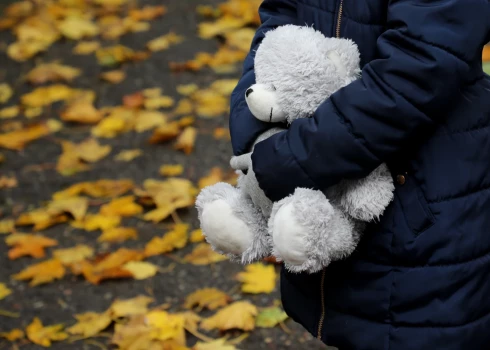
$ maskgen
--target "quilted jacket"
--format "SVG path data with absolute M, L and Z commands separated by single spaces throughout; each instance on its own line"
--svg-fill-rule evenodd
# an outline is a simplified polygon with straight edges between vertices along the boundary
M 353 39 L 359 47 L 362 61 L 362 78 L 340 90 L 322 103 L 312 117 L 293 122 L 287 130 L 257 144 L 252 156 L 254 169 L 261 187 L 271 199 L 278 200 L 292 193 L 296 187 L 324 189 L 344 178 L 361 178 L 385 161 L 389 166 L 396 184 L 395 198 L 379 222 L 370 225 L 355 253 L 347 259 L 333 263 L 322 272 L 311 275 L 282 272 L 281 287 L 284 308 L 290 316 L 328 344 L 343 350 L 436 350 L 490 350 L 490 78 L 483 73 L 481 58 L 483 45 L 490 40 L 490 2 L 486 0 L 265 0 L 259 10 L 262 21 L 244 65 L 243 75 L 231 98 L 230 127 L 234 154 L 248 153 L 256 137 L 272 125 L 255 120 L 244 101 L 244 91 L 255 82 L 253 62 L 255 49 L 266 31 L 285 24 L 312 25 L 326 35 Z

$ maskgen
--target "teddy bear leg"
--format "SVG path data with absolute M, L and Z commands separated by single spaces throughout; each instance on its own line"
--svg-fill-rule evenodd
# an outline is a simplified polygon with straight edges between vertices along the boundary
M 269 254 L 267 225 L 261 211 L 255 207 L 252 201 L 238 189 L 226 183 L 219 183 L 203 189 L 197 198 L 196 205 L 202 230 L 207 242 L 211 244 L 214 250 L 226 255 L 233 260 L 248 263 L 261 259 Z
M 369 222 L 378 219 L 383 213 L 394 197 L 394 186 L 392 176 L 386 164 L 382 164 L 365 178 L 360 180 L 347 180 L 332 188 L 331 191 L 334 191 L 338 196 L 336 201 L 347 214 L 360 221 Z M 334 192 L 331 197 L 329 192 L 329 198 L 333 198 Z
M 332 205 L 322 192 L 298 188 L 294 194 L 274 204 L 273 210 L 269 224 L 269 230 L 272 243 L 273 255 L 284 262 L 287 269 L 293 272 L 304 272 L 313 273 L 321 270 L 332 261 L 340 259 L 351 254 L 355 248 L 359 238 L 353 221 L 340 210 Z

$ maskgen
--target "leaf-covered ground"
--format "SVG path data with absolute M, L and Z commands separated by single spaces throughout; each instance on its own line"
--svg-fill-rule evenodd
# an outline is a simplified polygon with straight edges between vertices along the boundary
M 212 253 L 200 235 L 193 202 L 199 188 L 217 181 L 236 181 L 227 164 L 232 151 L 227 130 L 228 100 L 258 21 L 257 12 L 258 0 L 201 0 L 158 1 L 154 0 L 34 0 L 2 2 L 0 25 L 0 252 L 0 349 L 37 349 L 48 346 L 54 349 L 194 349 L 198 350 L 269 349 L 323 349 L 322 345 L 284 315 L 279 303 L 278 266 L 266 262 L 245 268 Z

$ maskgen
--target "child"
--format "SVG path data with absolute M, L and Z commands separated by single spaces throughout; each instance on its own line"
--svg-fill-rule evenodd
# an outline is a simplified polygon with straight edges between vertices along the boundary
M 365 233 L 355 253 L 347 259 L 333 263 L 319 274 L 293 274 L 283 270 L 281 286 L 284 308 L 290 316 L 326 343 L 342 350 L 436 350 L 490 349 L 490 78 L 482 72 L 482 48 L 490 39 L 490 2 L 486 0 L 265 0 L 259 10 L 262 21 L 244 65 L 244 73 L 232 96 L 230 126 L 234 155 L 248 153 L 256 137 L 273 125 L 259 121 L 251 115 L 244 98 L 246 89 L 255 82 L 253 62 L 255 50 L 267 31 L 285 24 L 309 25 L 329 36 L 350 38 L 356 42 L 361 52 L 362 77 L 334 94 L 322 104 L 311 118 L 296 120 L 288 129 L 256 145 L 252 155 L 253 167 L 260 185 L 270 199 L 279 200 L 291 194 L 297 186 L 323 190 L 345 178 L 363 178 L 383 162 L 388 163 L 396 184 L 395 198 L 379 222 L 373 223 Z

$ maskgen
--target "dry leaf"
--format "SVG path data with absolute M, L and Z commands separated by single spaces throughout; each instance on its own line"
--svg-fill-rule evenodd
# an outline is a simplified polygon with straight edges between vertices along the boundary
M 193 350 L 237 350 L 237 349 L 234 345 L 230 345 L 226 344 L 226 339 L 222 338 L 216 340 L 204 343 L 198 341 L 194 347 L 193 346 Z
M 167 12 L 167 8 L 164 6 L 151 6 L 147 5 L 140 9 L 133 9 L 129 11 L 129 15 L 132 19 L 136 21 L 147 20 L 152 20 L 161 16 Z
M 149 278 L 155 276 L 158 271 L 158 267 L 155 265 L 147 262 L 137 261 L 130 261 L 123 266 L 123 268 L 131 273 L 136 280 L 141 280 Z
M 94 266 L 94 272 L 97 273 L 119 267 L 130 261 L 138 261 L 143 259 L 143 255 L 141 251 L 132 250 L 124 248 L 121 248 L 116 251 L 110 254 Z
M 212 316 L 206 319 L 201 323 L 201 327 L 205 330 L 220 329 L 218 330 L 224 331 L 232 329 L 240 329 L 246 331 L 252 331 L 255 327 L 255 317 L 258 312 L 257 307 L 247 301 L 238 301 L 222 309 Z
M 69 176 L 81 171 L 89 170 L 89 166 L 85 163 L 93 163 L 98 161 L 105 157 L 110 153 L 112 149 L 110 145 L 100 145 L 97 140 L 93 138 L 90 138 L 78 144 L 75 144 L 69 141 L 61 141 L 63 153 L 59 157 L 56 169 L 59 173 L 65 176 Z
M 108 82 L 115 84 L 122 82 L 126 77 L 126 73 L 124 71 L 118 70 L 114 70 L 106 72 L 105 72 L 100 75 L 101 79 L 102 79 Z
M 128 108 L 137 108 L 142 107 L 145 101 L 145 97 L 141 92 L 137 92 L 132 94 L 123 96 L 123 105 Z
M 107 328 L 112 322 L 109 312 L 100 313 L 92 312 L 86 312 L 86 313 L 75 315 L 77 322 L 76 324 L 67 329 L 67 332 L 73 335 L 80 335 L 83 337 L 91 337 L 96 335 Z
M 217 289 L 213 288 L 204 288 L 196 291 L 188 296 L 187 297 L 183 306 L 189 309 L 197 305 L 200 311 L 201 309 L 206 308 L 210 310 L 214 310 L 221 307 L 226 306 L 232 299 L 225 293 Z
M 31 107 L 40 107 L 49 105 L 56 102 L 69 99 L 73 97 L 77 92 L 69 87 L 65 85 L 59 84 L 54 85 L 46 86 L 36 88 L 35 90 L 22 96 L 21 99 L 22 104 Z
M 12 276 L 15 280 L 27 280 L 32 279 L 30 283 L 31 287 L 51 282 L 57 279 L 62 279 L 65 273 L 65 269 L 59 260 L 55 259 L 51 259 L 43 262 L 31 265 L 26 268 L 19 273 Z
M 153 330 L 153 335 L 154 339 L 163 340 L 163 341 L 170 340 L 175 340 L 177 344 L 184 345 L 185 343 L 185 332 L 184 328 L 185 322 L 185 318 L 183 315 L 175 314 L 170 314 L 165 311 L 155 310 L 149 312 L 145 317 L 146 322 Z
M 206 187 L 211 186 L 219 182 L 223 181 L 223 177 L 224 178 L 222 169 L 218 167 L 213 167 L 207 175 L 199 180 L 198 185 L 199 189 L 202 189 Z
M 10 106 L 12 107 L 7 107 L 0 110 L 0 119 L 7 119 L 14 118 L 19 114 L 20 110 L 19 106 Z
M 169 165 L 171 164 L 167 165 L 162 165 L 159 169 L 159 171 L 160 175 L 165 176 L 174 177 L 172 176 L 177 176 L 182 174 L 184 170 L 183 166 L 180 164 Z
M 69 122 L 75 122 L 85 124 L 95 124 L 99 122 L 102 118 L 102 114 L 95 108 L 92 102 L 84 100 L 75 100 L 69 104 L 65 110 L 61 114 L 61 120 Z
M 49 212 L 45 207 L 41 209 L 33 210 L 33 211 L 21 214 L 17 220 L 15 224 L 18 226 L 25 226 L 34 225 L 33 230 L 37 231 L 45 229 L 56 224 L 68 221 L 68 216 L 61 214 L 54 214 Z
M 11 342 L 22 339 L 25 335 L 23 330 L 19 329 L 14 329 L 9 332 L 6 332 L 0 333 L 0 337 L 2 337 L 6 339 Z
M 162 238 L 158 237 L 154 237 L 145 247 L 145 256 L 151 256 L 168 253 L 176 249 L 182 248 L 187 244 L 188 236 L 187 232 L 188 230 L 188 225 L 184 224 L 176 224 L 173 230 L 166 233 Z
M 224 128 L 216 128 L 213 133 L 213 137 L 217 140 L 223 140 L 221 139 L 227 140 L 231 140 L 230 134 L 228 129 Z
M 167 119 L 166 115 L 160 112 L 156 111 L 139 111 L 137 114 L 134 127 L 135 131 L 140 132 L 146 131 L 162 125 L 166 124 Z
M 89 231 L 101 230 L 103 231 L 108 230 L 119 225 L 121 221 L 121 217 L 117 216 L 108 216 L 100 214 L 87 214 L 83 220 L 71 222 L 71 225 L 76 228 L 83 229 Z
M 54 216 L 63 213 L 70 213 L 76 221 L 83 219 L 86 213 L 88 206 L 88 199 L 84 197 L 69 197 L 71 198 L 57 199 L 53 200 L 48 204 L 47 211 L 49 214 Z
M 62 191 L 57 192 L 53 194 L 53 200 L 78 196 L 83 194 L 91 197 L 100 198 L 113 198 L 124 194 L 134 188 L 134 184 L 132 180 L 128 179 L 112 180 L 104 179 L 92 182 L 83 182 L 75 184 Z
M 46 63 L 38 66 L 31 70 L 27 75 L 27 81 L 33 84 L 43 84 L 49 82 L 56 82 L 61 81 L 66 82 L 70 82 L 77 77 L 81 75 L 82 71 L 80 69 L 57 63 Z
M 96 24 L 87 19 L 81 17 L 69 16 L 59 23 L 58 28 L 63 35 L 68 38 L 74 40 L 79 40 L 85 37 L 91 37 L 95 36 L 99 34 L 99 29 Z
M 242 288 L 243 293 L 251 293 L 255 294 L 264 293 L 271 293 L 275 289 L 276 283 L 276 273 L 273 265 L 265 265 L 261 263 L 254 263 L 256 264 L 247 265 L 245 268 L 245 272 L 242 272 L 237 275 L 237 279 L 243 283 Z
M 16 178 L 12 176 L 13 177 L 4 176 L 0 176 L 0 189 L 8 188 L 12 188 L 17 187 L 18 183 Z
M 44 136 L 48 135 L 52 132 L 46 124 L 35 124 L 22 129 L 2 134 L 0 134 L 0 147 L 2 147 L 13 150 L 20 150 L 24 149 L 27 144 L 31 142 Z
M 252 28 L 242 28 L 225 34 L 226 41 L 229 46 L 243 51 L 249 51 L 251 46 L 252 41 L 256 31 Z
M 192 243 L 197 243 L 202 242 L 205 240 L 205 236 L 203 234 L 201 229 L 196 229 L 191 232 L 190 235 L 189 241 Z
M 4 299 L 11 294 L 12 294 L 12 290 L 7 287 L 4 283 L 0 283 L 0 300 L 2 300 Z
M 165 142 L 173 139 L 180 135 L 180 128 L 179 124 L 175 122 L 170 122 L 172 123 L 165 124 L 156 128 L 153 133 L 150 139 L 149 140 L 150 144 L 153 144 Z
M 34 343 L 40 345 L 44 347 L 50 347 L 52 341 L 60 341 L 64 340 L 68 338 L 68 334 L 62 331 L 64 327 L 61 324 L 49 326 L 44 327 L 42 323 L 39 318 L 35 317 L 32 322 L 32 323 L 27 326 L 26 330 L 27 338 Z
M 31 119 L 37 117 L 41 115 L 43 111 L 42 107 L 28 107 L 24 110 L 24 114 L 26 118 Z
M 121 300 L 117 300 L 112 304 L 110 308 L 111 316 L 113 319 L 144 314 L 148 313 L 148 305 L 154 301 L 154 299 L 150 297 L 140 295 L 140 296 L 130 299 Z
M 175 102 L 173 98 L 169 96 L 157 96 L 159 97 L 154 97 L 146 98 L 144 102 L 144 107 L 147 109 L 153 110 L 163 108 L 169 108 L 173 106 Z
M 100 48 L 100 43 L 96 41 L 83 41 L 81 42 L 80 42 L 74 47 L 73 52 L 74 54 L 81 55 L 87 55 L 93 53 Z
M 143 208 L 138 204 L 134 203 L 135 197 L 133 196 L 126 196 L 122 197 L 113 199 L 110 203 L 103 205 L 100 210 L 100 214 L 108 216 L 126 216 L 130 217 L 139 214 L 143 212 Z
M 71 248 L 59 249 L 53 251 L 53 257 L 57 259 L 66 265 L 74 264 L 89 258 L 93 257 L 94 253 L 94 249 L 88 246 L 83 244 L 79 244 Z
M 195 142 L 197 135 L 197 129 L 193 127 L 186 127 L 182 133 L 178 138 L 175 144 L 175 149 L 184 151 L 184 153 L 189 154 L 191 153 L 194 147 Z
M 210 39 L 216 36 L 221 35 L 234 30 L 240 28 L 244 27 L 247 23 L 246 19 L 242 18 L 237 18 L 230 16 L 225 16 L 213 22 L 208 22 L 200 23 L 198 28 L 199 32 L 199 37 L 206 39 Z
M 15 221 L 12 219 L 3 219 L 5 220 L 0 220 L 0 234 L 6 234 L 10 233 L 14 230 L 15 226 Z
M 185 261 L 194 265 L 207 265 L 213 263 L 222 261 L 227 259 L 227 257 L 223 255 L 217 253 L 213 251 L 210 245 L 206 243 L 202 243 L 197 245 L 191 253 L 186 255 L 184 258 Z
M 131 49 L 122 45 L 116 45 L 111 47 L 103 48 L 99 48 L 96 52 L 96 56 L 98 61 L 100 65 L 105 66 L 112 66 L 125 61 L 132 59 L 134 55 L 134 51 Z
M 156 38 L 148 42 L 147 45 L 148 49 L 153 52 L 168 49 L 171 45 L 181 43 L 184 39 L 183 37 L 178 35 L 174 33 L 170 33 Z
M 97 242 L 123 242 L 130 239 L 138 239 L 138 234 L 135 228 L 121 227 L 113 227 L 115 228 L 110 228 L 106 230 L 98 237 Z
M 196 85 L 198 84 L 190 84 L 186 85 L 178 85 L 176 88 L 177 92 L 182 95 L 184 96 L 188 96 L 192 94 L 198 90 L 200 88 Z
M 180 115 L 184 115 L 193 113 L 194 109 L 194 106 L 192 100 L 186 98 L 180 100 L 174 111 L 175 114 Z
M 3 104 L 7 102 L 12 96 L 13 95 L 13 91 L 9 84 L 5 83 L 1 83 L 0 86 L 0 104 Z
M 129 150 L 126 150 L 122 151 L 115 156 L 114 159 L 117 161 L 122 161 L 127 162 L 131 161 L 136 158 L 142 155 L 143 153 L 144 152 L 140 149 L 133 149 Z
M 256 327 L 269 328 L 275 327 L 278 324 L 285 321 L 288 317 L 286 313 L 282 309 L 278 307 L 269 307 L 261 310 L 257 316 L 256 321 Z
M 45 256 L 45 248 L 54 246 L 58 244 L 56 240 L 45 237 L 46 236 L 39 235 L 16 233 L 14 233 L 6 237 L 5 241 L 8 247 L 13 247 L 8 251 L 8 256 L 10 260 L 14 260 L 21 257 L 26 256 L 30 256 L 36 258 L 41 258 Z
M 145 99 L 146 98 L 155 98 L 161 96 L 162 93 L 162 89 L 160 87 L 156 87 L 154 88 L 149 88 L 145 89 L 141 92 Z

